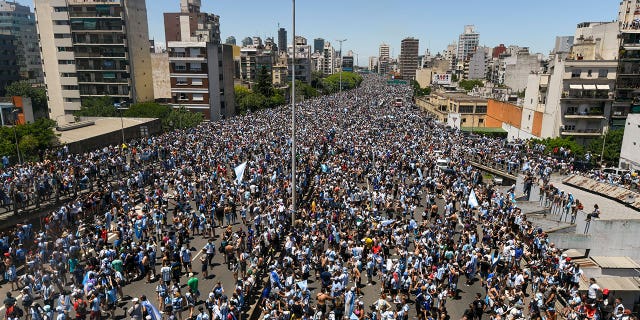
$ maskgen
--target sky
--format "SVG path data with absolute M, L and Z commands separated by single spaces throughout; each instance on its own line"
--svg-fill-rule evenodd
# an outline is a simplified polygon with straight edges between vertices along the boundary
M 338 49 L 337 39 L 348 39 L 343 44 L 343 53 L 351 50 L 357 54 L 359 65 L 368 65 L 368 56 L 378 56 L 378 46 L 383 42 L 391 45 L 391 53 L 395 58 L 400 52 L 400 41 L 407 37 L 414 37 L 420 40 L 419 54 L 423 54 L 428 49 L 434 54 L 445 49 L 447 45 L 457 40 L 465 25 L 474 25 L 480 36 L 480 45 L 492 47 L 502 44 L 529 47 L 531 52 L 549 53 L 554 46 L 555 36 L 564 35 L 574 35 L 576 24 L 587 21 L 612 21 L 616 19 L 620 0 L 447 0 L 324 0 L 320 1 L 298 0 L 296 4 L 296 34 L 306 37 L 310 45 L 317 38 L 324 38 Z M 216 14 L 220 16 L 222 42 L 229 36 L 235 36 L 238 43 L 247 36 L 273 37 L 277 41 L 278 24 L 288 30 L 288 44 L 292 36 L 292 0 L 202 0 L 202 11 Z M 164 42 L 163 12 L 178 12 L 180 0 L 146 0 L 148 15 L 150 37 L 158 42 Z

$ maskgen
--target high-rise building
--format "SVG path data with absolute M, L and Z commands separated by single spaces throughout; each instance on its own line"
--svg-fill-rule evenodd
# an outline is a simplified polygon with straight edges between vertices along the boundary
M 279 28 L 278 33 L 278 47 L 280 51 L 285 51 L 288 45 L 287 38 L 287 33 L 286 29 L 282 28 Z
M 503 54 L 507 51 L 507 46 L 506 48 L 504 44 L 500 44 L 500 45 L 493 48 L 491 57 L 495 59 L 498 59 Z
M 315 39 L 314 40 L 314 52 L 323 52 L 324 48 L 325 40 L 322 38 L 317 38 Z
M 232 45 L 236 45 L 236 38 L 234 36 L 230 36 L 226 38 L 225 43 L 226 44 Z
M 0 34 L 0 65 L 2 65 L 2 71 L 0 71 L 0 95 L 4 96 L 6 92 L 5 87 L 13 82 L 18 81 L 20 77 L 16 54 L 17 50 L 15 36 Z
M 311 79 L 311 53 L 312 49 L 310 45 L 306 45 L 306 38 L 296 36 L 296 50 L 294 53 L 292 45 L 288 46 L 287 52 L 288 56 L 287 64 L 288 72 L 288 80 L 291 81 L 292 77 L 292 73 L 291 64 L 295 61 L 295 79 L 305 83 L 310 83 Z M 298 42 L 302 44 L 304 38 L 304 44 L 298 45 Z M 295 60 L 292 60 L 294 57 L 295 55 Z
M 402 79 L 409 80 L 415 80 L 416 72 L 418 68 L 419 63 L 418 54 L 419 44 L 419 40 L 415 38 L 409 37 L 411 38 L 406 38 L 401 41 L 401 50 L 399 62 L 399 66 L 400 72 Z
M 640 53 L 637 49 L 640 42 L 640 4 L 638 1 L 624 0 L 620 2 L 619 19 L 619 46 L 618 69 L 615 90 L 615 100 L 612 108 L 611 121 L 612 128 L 624 128 L 626 116 L 630 113 L 640 113 L 640 90 L 637 89 L 640 85 L 640 68 L 638 62 L 640 58 Z
M 479 43 L 479 34 L 475 32 L 475 26 L 471 25 L 466 25 L 464 29 L 464 33 L 460 34 L 459 38 L 457 54 L 457 61 L 463 61 L 468 60 L 475 51 Z
M 82 99 L 106 95 L 120 101 L 138 102 L 154 100 L 146 5 L 144 0 L 35 0 L 36 18 L 41 52 L 51 119 L 60 122 L 65 122 L 69 115 L 80 109 Z
M 384 43 L 379 46 L 378 71 L 378 73 L 383 75 L 387 74 L 390 70 L 389 71 L 390 55 L 390 46 Z
M 16 60 L 20 77 L 33 83 L 43 83 L 44 79 L 43 75 L 36 28 L 35 16 L 28 6 L 21 5 L 14 1 L 11 2 L 2 0 L 0 3 L 0 34 L 14 37 L 15 53 L 5 57 Z
M 378 61 L 378 57 L 372 56 L 370 56 L 369 59 L 368 70 L 371 72 L 375 72 L 377 71 Z
M 336 58 L 336 52 L 334 48 L 332 46 L 330 42 L 326 41 L 324 42 L 323 53 L 323 58 L 322 73 L 325 75 L 330 75 L 334 73 Z
M 242 41 L 242 46 L 245 47 L 253 45 L 253 39 L 250 37 L 245 37 Z
M 181 12 L 175 13 L 164 13 L 165 29 L 165 35 L 169 57 L 169 68 L 171 80 L 171 104 L 175 107 L 184 107 L 195 112 L 201 112 L 206 119 L 217 120 L 235 115 L 235 108 L 233 82 L 234 74 L 233 45 L 221 44 L 219 16 L 209 13 L 200 12 L 199 0 L 181 0 Z
M 556 53 L 567 53 L 571 51 L 571 48 L 574 42 L 574 36 L 557 36 L 555 42 L 555 44 L 553 52 Z

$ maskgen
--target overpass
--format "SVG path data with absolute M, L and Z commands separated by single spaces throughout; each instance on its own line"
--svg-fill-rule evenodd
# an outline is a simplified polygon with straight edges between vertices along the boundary
M 520 166 L 514 164 L 509 172 L 509 166 L 505 163 L 498 163 L 486 160 L 476 155 L 468 155 L 464 158 L 468 163 L 480 170 L 502 177 L 513 181 L 513 182 L 517 181 L 517 174 L 520 170 Z

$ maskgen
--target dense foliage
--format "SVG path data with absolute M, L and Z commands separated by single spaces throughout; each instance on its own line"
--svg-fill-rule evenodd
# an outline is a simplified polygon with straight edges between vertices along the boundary
M 430 95 L 431 91 L 431 87 L 422 88 L 419 83 L 415 80 L 412 80 L 411 83 L 413 90 L 414 96 L 418 97 L 422 96 L 426 96 Z
M 460 80 L 458 84 L 460 88 L 461 88 L 467 91 L 471 91 L 473 88 L 478 87 L 484 87 L 484 83 L 480 80 Z
M 340 72 L 331 75 L 323 79 L 322 83 L 326 93 L 332 93 L 339 92 L 340 88 L 340 82 L 342 82 L 342 90 L 349 90 L 355 88 L 359 86 L 363 80 L 362 76 L 356 73 L 350 72 Z M 339 75 L 342 74 L 342 77 Z
M 21 96 L 30 98 L 32 104 L 34 117 L 35 119 L 44 118 L 48 117 L 48 105 L 46 96 L 46 92 L 44 87 L 34 87 L 27 81 L 17 81 L 12 83 L 5 88 L 6 92 L 6 96 Z
M 55 123 L 53 120 L 41 118 L 32 123 L 10 127 L 0 127 L 0 155 L 9 157 L 12 163 L 18 163 L 16 143 L 16 135 L 20 151 L 20 155 L 23 161 L 41 160 L 43 152 L 47 149 L 52 147 L 57 144 L 57 137 L 54 132 Z
M 559 155 L 554 153 L 554 150 L 558 150 L 560 148 L 569 149 L 575 158 L 581 160 L 585 159 L 585 156 L 588 152 L 591 156 L 590 160 L 595 163 L 600 161 L 600 154 L 602 153 L 603 141 L 605 144 L 603 161 L 610 166 L 617 166 L 619 160 L 623 137 L 625 131 L 621 129 L 619 130 L 611 130 L 606 133 L 606 143 L 602 137 L 592 140 L 588 145 L 584 146 L 574 141 L 572 137 L 566 137 L 550 138 L 538 140 L 532 140 L 532 143 L 537 143 L 545 145 L 545 153 L 552 155 Z

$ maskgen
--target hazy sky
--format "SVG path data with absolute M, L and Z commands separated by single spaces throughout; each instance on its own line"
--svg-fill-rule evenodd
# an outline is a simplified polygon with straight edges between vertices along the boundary
M 498 44 L 528 46 L 534 52 L 550 53 L 557 35 L 574 35 L 576 24 L 587 21 L 611 21 L 617 18 L 619 0 L 539 0 L 535 1 L 515 0 L 385 0 L 325 0 L 319 1 L 297 0 L 296 34 L 306 37 L 311 43 L 314 38 L 323 38 L 338 46 L 336 39 L 347 39 L 343 46 L 344 52 L 351 50 L 359 54 L 359 65 L 366 65 L 369 56 L 377 56 L 379 43 L 385 42 L 390 45 L 394 56 L 399 54 L 401 38 L 414 37 L 420 39 L 420 54 L 424 53 L 427 48 L 433 53 L 442 51 L 450 43 L 456 40 L 466 24 L 473 24 L 480 35 L 480 44 L 492 47 Z M 220 15 L 222 40 L 232 35 L 239 41 L 248 36 L 273 37 L 277 39 L 278 24 L 287 29 L 290 44 L 292 32 L 292 0 L 202 0 L 204 11 Z M 150 36 L 160 42 L 164 42 L 163 12 L 179 12 L 179 0 L 146 0 L 148 13 Z

